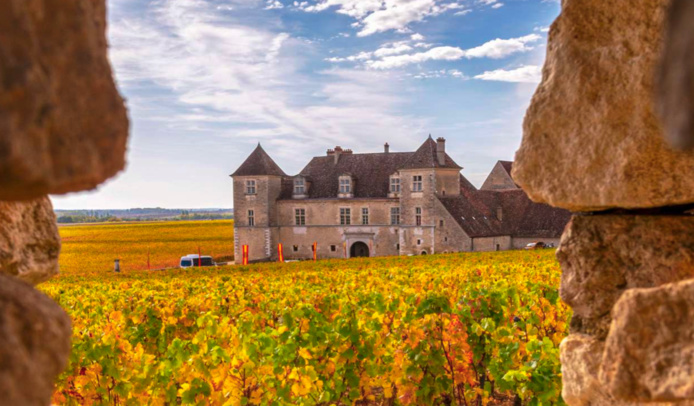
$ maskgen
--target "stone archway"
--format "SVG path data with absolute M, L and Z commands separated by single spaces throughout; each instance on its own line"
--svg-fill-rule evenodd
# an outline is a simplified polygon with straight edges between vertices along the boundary
M 359 241 L 354 243 L 353 243 L 350 249 L 350 256 L 351 258 L 360 257 L 369 257 L 370 253 L 368 245 L 363 242 Z

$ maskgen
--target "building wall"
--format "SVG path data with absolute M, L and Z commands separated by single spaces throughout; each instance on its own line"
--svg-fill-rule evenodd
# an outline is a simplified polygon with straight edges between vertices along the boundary
M 495 190 L 518 189 L 515 183 L 511 177 L 506 171 L 500 162 L 497 162 L 488 177 L 482 185 L 481 190 Z
M 436 219 L 437 223 L 435 245 L 436 253 L 442 253 L 466 251 L 472 251 L 472 239 L 466 234 L 443 204 L 437 198 L 436 205 Z M 443 226 L 440 225 L 443 220 Z
M 281 189 L 281 176 L 254 176 L 250 177 L 233 177 L 235 219 L 234 225 L 235 235 L 235 263 L 242 263 L 241 245 L 249 245 L 249 260 L 253 262 L 271 259 L 269 248 L 277 238 L 277 233 L 274 227 L 277 223 L 276 208 L 276 202 L 280 195 Z M 256 180 L 256 195 L 246 195 L 246 180 Z M 248 210 L 254 210 L 255 227 L 249 227 L 248 217 Z
M 460 170 L 456 169 L 435 169 L 436 177 L 436 188 L 435 192 L 439 195 L 444 196 L 457 196 L 461 194 L 460 181 Z
M 512 245 L 512 238 L 509 236 L 497 236 L 495 237 L 485 237 L 473 238 L 472 245 L 472 250 L 477 252 L 488 251 L 498 251 L 507 250 L 511 249 Z
M 424 253 L 431 254 L 435 253 L 435 244 L 436 208 L 435 202 L 439 200 L 435 197 L 436 189 L 436 174 L 434 169 L 417 169 L 413 170 L 400 170 L 401 184 L 400 208 L 401 216 L 400 239 L 400 255 L 420 255 Z M 422 176 L 422 191 L 416 193 L 413 189 L 413 176 Z M 416 226 L 416 208 L 422 208 L 422 217 L 421 226 Z
M 352 244 L 362 242 L 368 245 L 370 256 L 383 256 L 398 255 L 399 227 L 390 225 L 390 208 L 399 206 L 398 199 L 320 199 L 298 200 L 283 200 L 278 202 L 279 242 L 284 244 L 285 259 L 312 259 L 312 243 L 318 242 L 318 258 L 349 258 Z M 349 208 L 351 212 L 351 225 L 340 225 L 340 208 Z M 305 226 L 296 225 L 295 209 L 306 209 Z M 369 225 L 362 225 L 362 208 L 369 208 Z M 335 245 L 335 252 L 330 247 Z M 294 251 L 295 245 L 299 251 Z

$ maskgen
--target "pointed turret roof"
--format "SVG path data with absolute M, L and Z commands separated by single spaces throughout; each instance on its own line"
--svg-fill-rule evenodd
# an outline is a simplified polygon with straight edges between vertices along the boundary
M 450 168 L 463 169 L 447 154 L 445 154 L 445 160 L 444 165 L 439 164 L 437 157 L 437 142 L 435 142 L 430 134 L 428 138 L 420 147 L 400 169 L 412 169 L 435 168 Z
M 230 176 L 287 176 L 283 171 L 265 151 L 259 143 L 256 148 L 236 171 Z

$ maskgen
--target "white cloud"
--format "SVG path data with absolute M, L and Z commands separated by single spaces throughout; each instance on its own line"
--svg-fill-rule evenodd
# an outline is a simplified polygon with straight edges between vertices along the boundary
M 500 59 L 515 53 L 531 51 L 533 48 L 529 43 L 535 42 L 543 38 L 536 34 L 531 34 L 520 38 L 502 39 L 496 39 L 488 42 L 480 46 L 466 50 L 462 50 L 461 48 L 448 46 L 436 47 L 424 52 L 409 54 L 386 56 L 379 60 L 375 61 L 371 60 L 366 62 L 368 66 L 375 69 L 390 69 L 402 67 L 411 64 L 420 63 L 431 60 L 441 60 L 450 61 L 462 59 L 485 58 Z
M 494 39 L 480 46 L 470 49 L 465 52 L 465 56 L 468 58 L 481 58 L 486 57 L 494 59 L 499 59 L 514 53 L 525 52 L 533 49 L 533 47 L 527 44 L 540 40 L 542 37 L 536 34 L 531 34 L 519 38 L 503 39 Z
M 267 10 L 276 9 L 280 9 L 284 8 L 284 6 L 280 1 L 276 0 L 268 0 L 267 3 L 266 7 L 263 9 Z
M 415 79 L 429 79 L 449 77 L 457 78 L 459 79 L 466 80 L 470 79 L 464 73 L 458 70 L 454 69 L 449 70 L 443 69 L 442 70 L 426 71 L 420 72 L 416 74 L 410 75 Z
M 424 36 L 418 33 L 414 33 L 416 34 L 412 34 L 410 38 L 411 38 L 412 41 L 422 41 L 426 38 Z
M 431 60 L 445 60 L 447 61 L 458 60 L 465 56 L 465 51 L 456 47 L 445 46 L 433 48 L 425 52 L 404 55 L 390 56 L 384 58 L 378 61 L 369 61 L 368 66 L 375 69 L 389 69 L 401 67 L 409 64 L 425 62 Z
M 540 66 L 528 65 L 516 69 L 510 70 L 499 69 L 491 71 L 487 71 L 481 74 L 474 76 L 475 79 L 490 81 L 497 81 L 521 83 L 540 83 L 542 76 L 542 70 Z
M 130 106 L 145 106 L 131 109 L 136 122 L 161 118 L 162 125 L 172 130 L 193 129 L 190 133 L 199 135 L 202 131 L 242 141 L 261 140 L 281 158 L 291 162 L 300 158 L 289 149 L 278 148 L 281 143 L 297 145 L 312 141 L 311 145 L 330 145 L 340 140 L 355 149 L 375 141 L 355 138 L 363 134 L 382 134 L 382 138 L 393 133 L 414 134 L 421 125 L 419 121 L 401 113 L 400 106 L 407 101 L 406 90 L 392 75 L 374 71 L 336 70 L 305 74 L 303 55 L 315 52 L 309 44 L 286 33 L 263 27 L 278 27 L 277 23 L 263 25 L 235 19 L 231 14 L 221 16 L 212 2 L 200 0 L 162 0 L 150 5 L 147 13 L 137 13 L 112 22 L 110 29 L 111 56 L 119 85 L 128 96 Z M 149 89 L 146 96 L 136 91 L 143 88 Z
M 504 3 L 496 3 L 491 6 L 492 9 L 496 9 L 500 8 L 504 6 Z
M 373 34 L 392 30 L 405 33 L 410 31 L 408 26 L 412 23 L 421 21 L 428 17 L 435 16 L 451 10 L 461 10 L 465 7 L 456 1 L 436 0 L 319 0 L 315 3 L 301 2 L 294 2 L 295 7 L 306 12 L 320 12 L 334 8 L 337 13 L 345 14 L 357 20 L 352 26 L 360 29 L 358 36 L 368 36 Z

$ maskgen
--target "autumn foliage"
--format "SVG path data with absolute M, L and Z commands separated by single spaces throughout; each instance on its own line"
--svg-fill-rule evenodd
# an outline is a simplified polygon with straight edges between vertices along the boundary
M 540 405 L 561 404 L 558 344 L 566 335 L 570 310 L 558 299 L 559 270 L 551 251 L 441 255 L 421 257 L 344 260 L 153 272 L 135 271 L 118 274 L 98 272 L 67 275 L 41 286 L 44 291 L 60 303 L 73 318 L 74 339 L 69 368 L 60 379 L 54 399 L 55 404 L 168 405 L 482 405 L 517 398 L 525 404 Z

